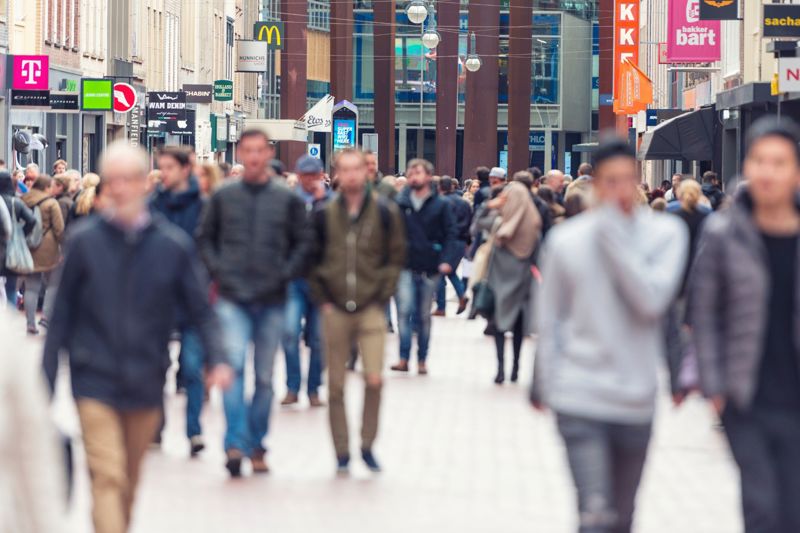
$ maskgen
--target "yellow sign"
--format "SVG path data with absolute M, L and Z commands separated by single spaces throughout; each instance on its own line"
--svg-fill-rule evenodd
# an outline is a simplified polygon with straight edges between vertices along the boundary
M 733 4 L 735 0 L 704 0 L 706 4 L 716 8 L 721 8 L 729 6 Z
M 254 28 L 254 34 L 253 39 L 257 41 L 266 41 L 269 49 L 283 49 L 283 40 L 284 26 L 283 22 L 270 22 L 260 21 L 255 23 Z
M 775 96 L 780 94 L 779 79 L 779 73 L 774 73 L 771 82 L 771 95 Z

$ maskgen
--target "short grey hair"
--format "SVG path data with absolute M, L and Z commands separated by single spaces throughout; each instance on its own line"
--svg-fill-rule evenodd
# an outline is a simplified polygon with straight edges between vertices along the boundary
M 150 169 L 149 159 L 147 154 L 142 148 L 131 146 L 127 141 L 121 140 L 109 144 L 100 157 L 99 169 L 102 177 L 110 163 L 125 163 L 132 166 L 135 171 L 145 179 Z

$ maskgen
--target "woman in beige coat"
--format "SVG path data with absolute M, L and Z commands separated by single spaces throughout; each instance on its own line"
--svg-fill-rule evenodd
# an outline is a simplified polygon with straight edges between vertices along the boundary
M 28 334 L 37 335 L 36 312 L 40 293 L 49 281 L 51 272 L 57 267 L 61 260 L 61 244 L 64 234 L 64 220 L 58 201 L 49 194 L 52 179 L 45 175 L 36 179 L 30 191 L 21 198 L 32 211 L 37 206 L 41 214 L 42 224 L 42 240 L 40 245 L 31 249 L 34 265 L 34 272 L 26 276 L 25 283 L 25 307 Z M 49 307 L 45 305 L 45 317 Z M 46 326 L 46 322 L 44 318 L 42 324 Z

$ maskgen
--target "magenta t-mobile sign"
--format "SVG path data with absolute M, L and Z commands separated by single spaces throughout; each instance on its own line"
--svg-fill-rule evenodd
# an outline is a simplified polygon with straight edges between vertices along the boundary
M 49 57 L 45 55 L 14 55 L 12 68 L 13 74 L 12 80 L 13 84 L 11 88 L 21 90 L 49 90 Z

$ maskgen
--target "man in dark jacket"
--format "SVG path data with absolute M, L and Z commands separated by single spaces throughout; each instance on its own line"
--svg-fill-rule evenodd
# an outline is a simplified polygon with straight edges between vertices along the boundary
M 487 200 L 491 198 L 490 169 L 484 166 L 480 166 L 475 169 L 475 175 L 474 179 L 477 179 L 479 183 L 479 190 L 474 194 L 473 206 L 475 210 Z
M 157 161 L 161 176 L 161 182 L 150 199 L 150 208 L 153 213 L 159 213 L 185 233 L 193 241 L 200 222 L 203 206 L 198 180 L 192 175 L 191 153 L 187 148 L 179 146 L 167 146 L 159 151 Z M 187 324 L 187 317 L 179 315 L 176 325 L 181 338 L 179 381 L 186 390 L 186 435 L 190 442 L 190 453 L 193 458 L 205 448 L 200 420 L 205 392 L 203 381 L 203 369 L 205 357 L 197 330 Z
M 66 254 L 45 345 L 43 365 L 52 391 L 56 381 L 60 350 L 66 350 L 92 485 L 94 531 L 128 531 L 141 461 L 158 428 L 166 370 L 170 365 L 168 343 L 177 314 L 184 313 L 199 332 L 210 359 L 209 384 L 228 386 L 232 372 L 227 366 L 215 316 L 208 303 L 203 270 L 196 259 L 191 240 L 160 217 L 148 214 L 145 192 L 148 162 L 146 153 L 121 142 L 109 146 L 101 160 L 105 196 L 110 206 L 101 216 L 87 218 L 73 228 Z
M 268 432 L 273 390 L 272 380 L 274 360 L 283 334 L 287 283 L 303 274 L 313 243 L 304 203 L 294 192 L 278 182 L 270 162 L 274 156 L 275 149 L 266 134 L 259 130 L 246 130 L 238 142 L 237 155 L 244 167 L 242 178 L 217 190 L 209 201 L 199 233 L 199 248 L 219 292 L 217 310 L 224 328 L 228 356 L 236 374 L 235 384 L 224 396 L 227 425 L 225 440 L 228 470 L 233 477 L 239 477 L 243 456 L 249 455 L 255 473 L 268 473 L 264 440 Z M 255 391 L 250 406 L 245 403 L 243 374 L 250 342 L 254 343 Z
M 396 289 L 397 281 L 405 259 L 405 235 L 401 216 L 396 206 L 369 191 L 364 155 L 354 148 L 338 152 L 335 163 L 341 193 L 314 216 L 319 253 L 309 282 L 316 301 L 320 303 L 324 329 L 329 372 L 330 421 L 339 472 L 347 473 L 350 458 L 349 441 L 344 395 L 346 367 L 354 340 L 360 346 L 366 383 L 363 408 L 361 454 L 369 469 L 379 471 L 380 467 L 371 450 L 377 434 L 381 394 L 386 326 L 384 308 Z
M 36 220 L 32 212 L 21 199 L 17 197 L 15 180 L 7 170 L 0 170 L 0 198 L 4 202 L 13 223 L 24 223 L 23 231 L 26 236 L 32 232 L 36 224 Z M 2 235 L 0 239 L 0 277 L 5 277 L 6 287 L 6 296 L 10 306 L 16 306 L 16 291 L 18 273 L 6 269 L 6 258 L 7 240 L 11 235 Z
M 461 261 L 466 250 L 470 237 L 470 230 L 472 214 L 472 209 L 469 203 L 461 197 L 456 188 L 456 180 L 446 175 L 440 181 L 439 186 L 442 198 L 446 199 L 451 205 L 457 230 L 457 243 L 461 254 L 454 260 L 456 267 Z M 464 284 L 454 271 L 442 277 L 437 288 L 436 302 L 437 306 L 434 316 L 445 316 L 446 306 L 446 280 L 449 280 L 456 292 L 459 302 L 457 314 L 462 314 L 466 309 L 469 299 L 465 296 L 466 290 Z
M 743 511 L 746 533 L 800 531 L 800 508 L 796 503 L 800 497 L 800 330 L 800 150 L 800 131 L 789 121 L 766 117 L 751 125 L 743 173 L 749 182 L 729 210 L 712 215 L 705 222 L 689 286 L 689 310 L 698 357 L 701 387 L 722 419 L 733 455 L 740 468 Z
M 426 364 L 431 328 L 431 307 L 440 276 L 454 272 L 460 255 L 464 251 L 459 249 L 457 229 L 450 203 L 436 193 L 432 186 L 433 174 L 433 165 L 424 159 L 414 159 L 407 164 L 408 187 L 397 197 L 397 202 L 404 216 L 408 249 L 406 268 L 401 272 L 396 296 L 400 342 L 400 362 L 393 366 L 391 370 L 408 372 L 413 332 L 412 324 L 416 329 L 418 348 L 418 372 L 422 375 L 428 374 Z
M 702 189 L 703 193 L 709 200 L 711 204 L 712 210 L 717 211 L 722 205 L 726 196 L 719 186 L 717 173 L 711 171 L 706 171 L 702 177 Z

